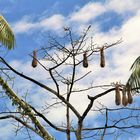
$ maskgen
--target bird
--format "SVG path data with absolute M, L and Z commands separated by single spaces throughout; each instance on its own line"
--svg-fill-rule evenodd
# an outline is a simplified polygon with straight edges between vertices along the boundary
M 63 27 L 64 29 L 64 31 L 68 31 L 69 29 L 69 27 Z

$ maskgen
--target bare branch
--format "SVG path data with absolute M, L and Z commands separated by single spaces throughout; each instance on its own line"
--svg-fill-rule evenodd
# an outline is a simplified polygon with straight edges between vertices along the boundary
M 42 135 L 35 129 L 29 125 L 25 122 L 23 121 L 19 118 L 13 115 L 5 115 L 7 116 L 2 116 L 1 115 L 0 120 L 12 118 L 19 122 L 24 126 L 28 128 L 36 133 L 40 136 L 42 137 Z

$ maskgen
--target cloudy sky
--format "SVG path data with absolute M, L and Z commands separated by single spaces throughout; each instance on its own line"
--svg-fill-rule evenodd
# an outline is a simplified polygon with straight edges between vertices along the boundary
M 16 1 L 14 0 L 0 0 L 0 12 L 6 19 L 9 23 L 14 32 L 16 39 L 16 45 L 14 50 L 9 52 L 5 51 L 1 54 L 13 67 L 29 76 L 41 81 L 53 88 L 52 82 L 47 83 L 46 80 L 48 75 L 40 66 L 35 69 L 31 68 L 31 58 L 29 55 L 34 49 L 38 49 L 45 44 L 47 44 L 47 38 L 49 34 L 57 36 L 63 36 L 63 27 L 70 27 L 75 33 L 77 37 L 81 32 L 91 24 L 91 29 L 88 35 L 93 37 L 94 43 L 100 46 L 106 43 L 111 43 L 122 38 L 123 42 L 115 47 L 111 48 L 106 51 L 106 59 L 107 57 L 106 67 L 103 69 L 99 68 L 98 55 L 94 62 L 90 62 L 90 66 L 86 70 L 81 67 L 79 68 L 80 74 L 84 74 L 85 72 L 92 71 L 91 75 L 82 83 L 76 86 L 80 88 L 86 87 L 86 85 L 90 84 L 91 76 L 93 77 L 93 81 L 95 85 L 106 84 L 110 84 L 114 82 L 118 81 L 124 84 L 127 80 L 130 74 L 130 67 L 134 61 L 140 54 L 140 0 L 70 0 L 68 1 L 64 0 L 58 1 L 60 0 L 29 0 L 31 1 L 25 0 Z M 48 97 L 50 94 L 41 89 L 21 78 L 17 77 L 15 81 L 15 89 L 19 88 L 18 89 L 19 94 L 24 92 L 29 91 L 29 101 L 34 105 L 41 107 L 45 104 L 47 99 L 52 97 Z M 1 120 L 0 125 L 0 140 L 10 140 L 12 136 L 12 140 L 24 139 L 25 136 L 18 135 L 16 138 L 13 131 L 10 131 L 13 126 Z M 80 95 L 78 94 L 73 95 L 71 101 L 76 108 L 82 113 L 89 102 L 87 98 L 87 94 L 93 95 L 90 93 Z M 60 125 L 65 118 L 64 108 L 60 106 L 59 110 L 55 108 L 48 113 L 48 118 L 55 123 Z M 113 94 L 102 97 L 99 101 L 102 101 L 102 103 L 109 107 L 114 106 L 114 98 Z M 58 140 L 64 139 L 64 136 L 59 134 L 51 129 L 51 132 L 56 136 Z M 96 118 L 96 114 L 90 112 L 88 117 L 90 121 L 92 118 Z M 98 94 L 103 90 L 99 89 L 95 91 Z M 33 139 L 40 140 L 36 135 Z M 138 136 L 137 134 L 136 139 L 139 140 Z M 44 61 L 40 61 L 45 65 Z M 98 125 L 98 123 L 94 125 Z

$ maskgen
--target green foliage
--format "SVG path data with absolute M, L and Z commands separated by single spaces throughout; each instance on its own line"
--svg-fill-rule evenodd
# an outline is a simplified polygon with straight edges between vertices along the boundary
M 130 69 L 132 70 L 132 73 L 129 78 L 127 82 L 127 85 L 130 85 L 133 90 L 134 88 L 134 91 L 139 92 L 140 92 L 140 56 L 139 56 L 132 65 Z
M 10 50 L 14 48 L 15 42 L 15 38 L 13 32 L 10 27 L 9 25 L 2 15 L 0 15 L 0 41 L 4 46 Z

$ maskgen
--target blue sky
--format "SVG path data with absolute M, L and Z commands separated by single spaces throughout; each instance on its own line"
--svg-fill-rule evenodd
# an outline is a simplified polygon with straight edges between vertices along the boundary
M 34 49 L 38 49 L 42 46 L 47 44 L 48 39 L 47 38 L 49 34 L 56 36 L 64 36 L 63 27 L 71 27 L 77 37 L 87 26 L 92 25 L 89 36 L 93 36 L 94 42 L 100 46 L 106 43 L 111 43 L 121 38 L 123 39 L 123 42 L 119 45 L 108 51 L 106 55 L 107 61 L 105 70 L 99 68 L 98 56 L 93 63 L 91 63 L 87 70 L 80 68 L 80 74 L 83 74 L 88 71 L 92 71 L 92 74 L 82 83 L 75 86 L 79 87 L 87 87 L 85 83 L 89 83 L 90 78 L 93 77 L 96 85 L 107 84 L 118 81 L 125 83 L 130 75 L 129 69 L 134 60 L 139 56 L 140 48 L 140 11 L 139 9 L 140 5 L 140 0 L 88 0 L 40 0 L 22 0 L 18 1 L 12 0 L 0 0 L 0 12 L 6 19 L 15 33 L 16 43 L 15 49 L 9 52 L 5 50 L 1 55 L 5 57 L 5 58 L 13 67 L 30 76 L 45 83 L 48 75 L 39 65 L 36 71 L 31 66 L 31 59 L 30 55 Z M 20 97 L 28 88 L 29 96 L 28 101 L 39 108 L 45 105 L 45 101 L 50 97 L 45 92 L 29 82 L 18 77 L 15 80 L 15 89 L 21 92 Z M 21 135 L 16 136 L 11 130 L 14 126 L 4 121 L 0 121 L 0 140 L 10 140 L 11 138 L 15 140 L 23 139 L 27 136 Z M 86 94 L 72 96 L 72 102 L 77 109 L 82 113 L 88 103 L 87 94 L 91 94 L 86 92 Z M 50 111 L 47 117 L 55 123 L 61 125 L 65 117 L 64 108 L 60 107 L 61 108 Z M 100 106 L 99 101 L 109 107 L 115 107 L 114 102 L 114 97 L 112 94 L 103 97 L 96 102 L 94 106 Z M 100 121 L 96 113 L 90 112 L 88 118 L 85 122 L 87 125 L 93 123 L 99 127 Z M 65 140 L 64 135 L 50 129 L 50 133 L 54 135 L 59 140 Z M 40 138 L 33 134 L 34 136 L 33 140 L 40 140 Z M 99 94 L 101 89 L 98 89 L 92 92 Z M 135 140 L 139 140 L 139 134 L 137 133 Z M 118 140 L 123 140 L 125 136 L 119 137 Z M 47 83 L 51 87 L 53 87 L 52 82 Z M 130 136 L 129 140 L 133 140 L 135 137 Z M 74 116 L 72 114 L 72 120 L 76 121 Z M 44 61 L 40 60 L 42 64 L 46 65 Z M 135 104 L 138 99 L 139 98 L 135 97 Z M 0 102 L 0 106 L 3 106 L 3 102 Z M 109 139 L 108 135 L 105 140 Z M 7 106 L 11 106 L 9 102 Z M 59 114 L 57 118 L 55 114 Z M 88 40 L 87 45 L 90 43 Z

